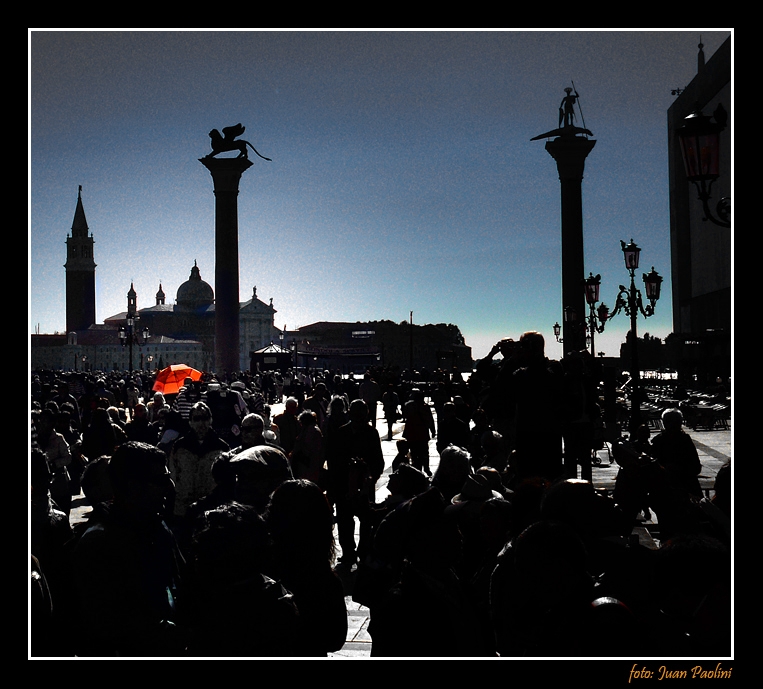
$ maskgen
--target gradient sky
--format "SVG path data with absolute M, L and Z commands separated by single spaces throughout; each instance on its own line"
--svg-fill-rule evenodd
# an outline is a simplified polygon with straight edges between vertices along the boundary
M 619 241 L 633 239 L 642 249 L 638 279 L 653 266 L 666 279 L 655 317 L 639 320 L 639 332 L 664 337 L 671 332 L 667 111 L 675 97 L 670 90 L 684 87 L 695 77 L 700 34 L 707 60 L 733 31 L 697 29 L 591 31 L 585 30 L 289 32 L 203 31 L 33 31 L 29 32 L 30 97 L 29 332 L 60 333 L 65 327 L 65 248 L 80 184 L 86 217 L 95 241 L 97 322 L 125 310 L 129 285 L 134 282 L 139 308 L 153 305 L 160 280 L 170 303 L 196 260 L 203 278 L 214 287 L 214 199 L 211 176 L 198 160 L 210 151 L 208 131 L 242 122 L 246 138 L 272 163 L 252 156 L 253 166 L 242 176 L 239 198 L 240 298 L 273 299 L 277 326 L 291 329 L 318 321 L 406 320 L 457 323 L 477 358 L 485 355 L 495 340 L 531 329 L 545 333 L 549 357 L 562 356 L 551 326 L 561 320 L 560 189 L 555 162 L 534 137 L 557 126 L 558 106 L 572 80 L 578 90 L 584 123 L 597 142 L 586 163 L 583 191 L 585 273 L 602 274 L 602 300 L 613 308 L 619 285 L 628 281 Z M 596 338 L 597 350 L 616 357 L 630 323 L 622 313 Z

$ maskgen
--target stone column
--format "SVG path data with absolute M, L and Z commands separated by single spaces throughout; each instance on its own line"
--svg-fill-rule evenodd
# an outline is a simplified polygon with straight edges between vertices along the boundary
M 562 284 L 562 297 L 563 315 L 568 307 L 573 309 L 577 316 L 576 325 L 563 321 L 563 330 L 564 352 L 586 349 L 584 322 L 587 313 L 583 283 L 585 278 L 582 203 L 582 183 L 585 159 L 597 141 L 581 137 L 564 135 L 547 142 L 545 148 L 556 161 L 561 185 Z
M 224 374 L 240 370 L 239 347 L 239 276 L 237 199 L 241 175 L 253 164 L 246 158 L 215 158 L 207 157 L 199 160 L 210 172 L 214 181 L 215 210 L 215 373 Z

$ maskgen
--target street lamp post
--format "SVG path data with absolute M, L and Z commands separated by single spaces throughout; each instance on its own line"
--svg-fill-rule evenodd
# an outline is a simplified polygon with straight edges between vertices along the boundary
M 120 328 L 119 333 L 120 342 L 123 347 L 127 344 L 129 352 L 129 371 L 133 372 L 133 344 L 136 340 L 135 329 L 139 318 L 128 314 L 126 321 L 126 327 Z M 142 332 L 143 344 L 146 344 L 150 336 L 149 328 L 145 327 Z M 143 368 L 143 356 L 141 351 L 141 371 Z M 140 341 L 138 341 L 138 346 L 140 349 Z
M 595 358 L 595 334 L 604 332 L 605 323 L 609 316 L 609 309 L 603 302 L 599 304 L 597 309 L 596 305 L 599 301 L 600 284 L 601 276 L 589 273 L 589 277 L 584 282 L 584 286 L 586 302 L 589 307 L 589 314 L 587 318 L 587 328 L 590 339 L 590 346 L 591 356 Z
M 646 296 L 650 303 L 644 308 L 641 291 L 636 288 L 634 276 L 639 264 L 639 257 L 641 249 L 632 241 L 627 245 L 621 239 L 621 246 L 626 267 L 630 275 L 630 288 L 620 285 L 615 307 L 610 317 L 614 317 L 622 310 L 630 317 L 631 353 L 631 408 L 629 429 L 632 437 L 640 425 L 640 403 L 641 399 L 640 376 L 640 367 L 638 358 L 637 317 L 640 312 L 646 319 L 654 314 L 655 304 L 659 298 L 662 278 L 653 268 L 649 274 L 643 274 Z
M 148 327 L 145 327 L 141 333 L 142 339 L 143 340 L 142 345 L 147 345 L 150 334 Z M 144 369 L 144 355 L 141 349 L 140 354 L 141 363 L 140 366 L 141 371 L 145 370 Z
M 129 315 L 126 321 L 126 327 L 120 327 L 119 334 L 120 342 L 123 348 L 127 345 L 129 346 L 128 370 L 132 372 L 132 339 L 133 317 Z
M 414 352 L 413 347 L 413 311 L 410 311 L 409 336 L 409 369 L 411 380 L 414 380 L 413 377 Z

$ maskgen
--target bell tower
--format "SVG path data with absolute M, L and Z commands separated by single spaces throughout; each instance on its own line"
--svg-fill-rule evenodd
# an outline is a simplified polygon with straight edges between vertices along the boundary
M 81 197 L 82 186 L 79 186 L 78 197 L 71 233 L 66 239 L 67 259 L 65 264 L 66 278 L 66 333 L 86 329 L 96 322 L 95 295 L 95 267 L 93 248 L 94 242 L 92 234 L 88 234 L 88 228 Z

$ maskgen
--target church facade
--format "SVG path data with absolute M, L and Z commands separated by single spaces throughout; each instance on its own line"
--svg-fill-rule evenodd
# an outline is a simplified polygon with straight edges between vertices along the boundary
M 209 371 L 214 369 L 215 327 L 214 289 L 202 279 L 199 267 L 194 261 L 188 280 L 179 286 L 174 304 L 167 304 L 165 293 L 161 284 L 155 296 L 155 304 L 141 309 L 137 309 L 137 297 L 132 286 L 128 296 L 128 310 L 104 319 L 104 323 L 116 329 L 123 328 L 130 317 L 138 320 L 137 333 L 148 329 L 150 342 L 152 337 L 163 336 L 179 340 L 192 340 L 200 342 L 202 355 L 201 370 Z M 239 305 L 239 356 L 240 370 L 249 370 L 251 352 L 273 343 L 280 335 L 274 325 L 275 310 L 271 302 L 267 304 L 257 298 L 255 286 L 251 298 Z M 133 296 L 136 302 L 131 306 Z
M 204 371 L 213 371 L 215 358 L 215 301 L 213 288 L 202 279 L 200 270 L 195 261 L 190 271 L 189 279 L 178 287 L 174 303 L 166 303 L 166 295 L 160 283 L 153 305 L 138 309 L 138 296 L 132 283 L 126 297 L 126 311 L 105 318 L 103 324 L 96 324 L 94 239 L 87 226 L 80 186 L 71 234 L 67 235 L 66 288 L 66 335 L 31 335 L 31 369 L 94 370 L 113 370 L 156 369 L 175 363 L 184 363 Z M 240 303 L 239 357 L 241 371 L 250 368 L 250 353 L 278 341 L 280 333 L 274 326 L 275 310 L 271 301 L 267 304 L 258 298 L 254 286 L 250 300 Z

